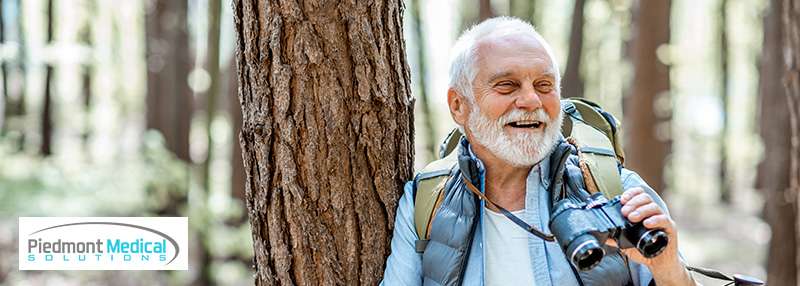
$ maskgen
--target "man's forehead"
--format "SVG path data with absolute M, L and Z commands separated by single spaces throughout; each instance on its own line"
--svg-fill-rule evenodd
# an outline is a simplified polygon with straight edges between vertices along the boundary
M 513 72 L 514 65 L 517 65 L 528 68 L 532 67 L 536 68 L 538 73 L 547 73 L 555 75 L 556 71 L 552 60 L 543 45 L 534 37 L 527 35 L 522 35 L 518 36 L 507 36 L 488 38 L 483 39 L 476 44 L 476 55 L 480 66 L 484 68 L 489 68 L 486 71 L 493 75 L 510 72 Z M 508 62 L 513 63 L 511 67 Z

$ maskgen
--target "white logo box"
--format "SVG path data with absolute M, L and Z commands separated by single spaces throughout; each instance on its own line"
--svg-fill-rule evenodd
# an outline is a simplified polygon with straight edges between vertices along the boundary
M 19 270 L 188 270 L 188 217 L 18 217 L 19 235 Z

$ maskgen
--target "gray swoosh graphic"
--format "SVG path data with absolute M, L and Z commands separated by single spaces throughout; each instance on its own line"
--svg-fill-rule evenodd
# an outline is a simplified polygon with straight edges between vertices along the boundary
M 174 261 L 177 257 L 180 251 L 179 247 L 176 241 L 171 237 L 160 231 L 153 229 L 137 225 L 123 223 L 111 222 L 79 222 L 77 223 L 71 223 L 53 226 L 47 228 L 41 229 L 28 235 L 32 235 L 46 230 L 68 226 L 83 225 L 113 225 L 130 227 L 145 230 L 159 235 L 169 240 L 171 244 L 176 248 L 176 252 L 172 259 L 168 263 L 164 264 L 167 265 Z

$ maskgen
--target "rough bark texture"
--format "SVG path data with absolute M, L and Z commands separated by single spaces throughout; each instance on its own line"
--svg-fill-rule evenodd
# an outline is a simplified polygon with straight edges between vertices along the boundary
M 192 65 L 192 59 L 187 28 L 187 1 L 163 0 L 149 0 L 146 11 L 146 48 L 147 70 L 146 124 L 148 129 L 154 129 L 160 131 L 164 137 L 166 146 L 170 150 L 180 159 L 187 162 L 191 161 L 189 154 L 189 132 L 193 107 L 192 92 L 189 87 L 187 78 Z
M 632 53 L 634 65 L 634 76 L 632 89 L 626 100 L 625 117 L 625 130 L 628 141 L 625 145 L 626 161 L 626 166 L 635 171 L 658 192 L 664 192 L 663 171 L 665 167 L 665 158 L 669 151 L 670 146 L 666 124 L 670 117 L 671 109 L 667 106 L 656 106 L 656 102 L 667 103 L 671 101 L 658 98 L 669 95 L 670 82 L 669 77 L 669 67 L 660 61 L 656 54 L 657 49 L 662 45 L 668 44 L 670 39 L 670 8 L 671 1 L 638 1 L 632 47 Z
M 764 156 L 758 167 L 756 186 L 765 196 L 764 215 L 772 230 L 767 259 L 767 282 L 771 285 L 797 285 L 797 272 L 795 266 L 795 260 L 797 253 L 795 217 L 796 211 L 794 196 L 789 190 L 789 173 L 790 161 L 789 157 L 791 128 L 789 121 L 788 99 L 782 82 L 783 70 L 782 48 L 783 44 L 783 28 L 781 24 L 781 0 L 772 0 L 764 20 L 764 38 L 760 66 L 759 97 L 759 132 L 764 144 Z
M 794 237 L 796 242 L 800 236 L 800 221 L 798 209 L 798 205 L 800 205 L 800 196 L 797 195 L 800 190 L 800 1 L 796 0 L 782 0 L 782 6 L 783 46 L 782 46 L 784 65 L 783 79 L 785 90 L 785 95 L 787 99 L 789 112 L 790 134 L 790 151 L 788 155 L 790 162 L 788 170 L 789 172 L 789 192 L 794 200 L 794 214 L 793 219 L 795 230 Z M 800 273 L 800 256 L 797 255 L 797 245 L 795 245 L 794 269 L 795 273 L 795 280 L 797 280 L 797 274 Z
M 381 278 L 393 228 L 396 207 L 404 182 L 411 178 L 413 153 L 413 100 L 402 35 L 402 2 L 397 0 L 332 2 L 328 1 L 257 0 L 251 1 L 233 0 L 233 7 L 237 40 L 237 57 L 241 103 L 244 122 L 240 136 L 246 173 L 246 199 L 253 235 L 257 285 L 376 285 Z
M 562 83 L 563 87 L 563 96 L 567 98 L 574 97 L 584 97 L 583 92 L 583 79 L 580 70 L 582 56 L 583 40 L 584 14 L 585 0 L 575 0 L 573 10 L 567 65 Z

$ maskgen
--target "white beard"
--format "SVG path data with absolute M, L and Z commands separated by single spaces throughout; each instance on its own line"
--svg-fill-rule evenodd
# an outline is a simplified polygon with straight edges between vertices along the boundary
M 471 112 L 466 125 L 479 145 L 483 146 L 499 158 L 516 167 L 527 167 L 535 165 L 549 155 L 559 138 L 563 117 L 560 111 L 556 120 L 551 120 L 545 111 L 541 108 L 531 112 L 515 109 L 493 122 L 481 112 L 477 104 L 472 104 L 473 112 Z M 511 122 L 521 120 L 536 120 L 545 123 L 544 131 L 529 132 L 510 135 L 504 131 L 504 126 Z

